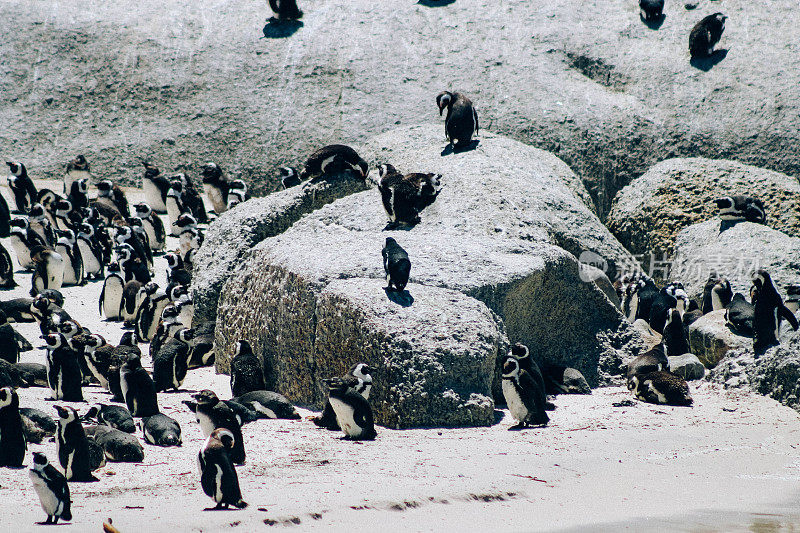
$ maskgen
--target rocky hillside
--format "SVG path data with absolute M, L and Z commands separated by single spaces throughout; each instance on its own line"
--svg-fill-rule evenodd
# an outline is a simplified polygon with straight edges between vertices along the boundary
M 484 127 L 556 153 L 584 180 L 604 217 L 616 191 L 655 162 L 676 156 L 724 157 L 795 175 L 800 174 L 800 112 L 800 58 L 792 16 L 797 4 L 789 0 L 755 4 L 742 0 L 700 1 L 696 10 L 687 11 L 680 2 L 668 3 L 665 22 L 656 29 L 641 23 L 635 1 L 615 0 L 545 2 L 460 0 L 431 8 L 432 2 L 377 2 L 365 0 L 304 0 L 304 25 L 291 35 L 262 28 L 268 13 L 265 1 L 202 3 L 185 0 L 141 0 L 134 11 L 128 5 L 88 0 L 51 4 L 7 2 L 0 5 L 0 17 L 14 23 L 0 43 L 0 121 L 0 144 L 7 155 L 25 161 L 34 177 L 52 177 L 77 153 L 87 154 L 97 175 L 132 182 L 140 175 L 139 159 L 152 158 L 163 168 L 195 171 L 208 158 L 255 184 L 261 193 L 275 188 L 275 166 L 296 161 L 321 144 L 338 141 L 358 144 L 397 125 L 438 122 L 433 96 L 445 88 L 458 88 L 474 97 Z M 688 29 L 702 16 L 720 10 L 729 16 L 719 55 L 707 63 L 690 65 L 687 50 Z

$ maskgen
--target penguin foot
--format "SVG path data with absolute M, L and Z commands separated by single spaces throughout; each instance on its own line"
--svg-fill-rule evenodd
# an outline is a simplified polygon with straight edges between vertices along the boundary
M 528 427 L 527 424 L 521 422 L 517 424 L 508 428 L 509 431 L 518 431 L 524 429 Z

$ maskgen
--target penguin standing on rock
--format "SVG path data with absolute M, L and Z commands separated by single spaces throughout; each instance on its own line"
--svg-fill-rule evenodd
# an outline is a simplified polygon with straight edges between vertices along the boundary
M 140 357 L 132 356 L 122 365 L 119 371 L 120 377 L 120 387 L 127 406 L 133 417 L 145 417 L 154 415 L 159 412 L 156 390 L 153 380 L 141 364 Z
M 436 102 L 441 115 L 446 107 L 447 113 L 445 121 L 445 130 L 446 136 L 454 150 L 465 149 L 470 145 L 473 135 L 478 134 L 479 130 L 478 116 L 470 99 L 461 93 L 445 91 L 436 96 Z
M 766 218 L 765 209 L 762 201 L 758 199 L 747 196 L 730 196 L 720 198 L 715 201 L 719 210 L 719 215 L 722 220 L 738 222 L 739 221 L 747 221 L 762 224 L 766 224 Z
M 89 444 L 84 430 L 74 408 L 55 405 L 55 409 L 59 414 L 56 440 L 59 462 L 64 470 L 65 476 L 68 481 L 81 482 L 88 482 L 99 481 L 91 474 L 92 468 L 90 457 Z
M 22 421 L 19 410 L 19 398 L 15 390 L 10 387 L 5 387 L 0 390 L 0 467 L 18 467 L 22 466 L 27 446 L 24 434 Z
M 710 57 L 714 52 L 713 48 L 719 42 L 725 27 L 726 16 L 718 12 L 704 18 L 696 24 L 690 32 L 689 41 L 689 50 L 692 58 L 703 58 Z
M 502 365 L 502 391 L 511 414 L 519 423 L 509 429 L 520 429 L 532 425 L 545 425 L 550 421 L 545 409 L 546 397 L 544 389 L 528 372 L 521 368 L 519 361 L 514 357 L 510 355 L 504 358 Z
M 387 237 L 382 253 L 384 268 L 386 275 L 387 285 L 386 290 L 390 291 L 394 290 L 400 292 L 404 290 L 408 282 L 410 276 L 411 264 L 407 252 L 391 237 Z
M 434 202 L 441 189 L 440 181 L 442 175 L 414 173 L 403 177 L 391 164 L 384 164 L 379 167 L 379 178 L 378 188 L 381 195 L 383 205 L 388 217 L 390 226 L 407 225 L 412 226 L 420 222 L 419 212 Z
M 760 269 L 755 274 L 753 278 L 753 288 L 751 292 L 751 297 L 754 307 L 753 326 L 754 342 L 753 347 L 756 355 L 761 355 L 770 347 L 780 344 L 779 338 L 781 321 L 784 317 L 794 330 L 798 330 L 798 320 L 790 310 L 786 307 L 769 274 L 766 270 Z
M 349 386 L 348 381 L 337 378 L 327 380 L 329 391 L 329 401 L 336 415 L 337 422 L 344 434 L 344 440 L 374 440 L 377 434 L 374 428 L 373 415 L 370 404 L 364 397 Z
M 57 524 L 59 519 L 67 521 L 72 521 L 70 495 L 67 480 L 57 469 L 50 464 L 46 456 L 39 452 L 33 452 L 32 457 L 33 466 L 29 471 L 29 476 L 39 499 L 42 508 L 47 515 L 46 521 L 39 524 Z
M 211 510 L 227 509 L 230 505 L 240 509 L 246 508 L 248 504 L 243 501 L 236 472 L 231 458 L 237 443 L 237 438 L 234 433 L 224 428 L 220 428 L 213 431 L 208 437 L 198 455 L 198 463 L 203 491 L 216 502 L 216 506 Z
M 663 340 L 666 353 L 667 356 L 679 356 L 690 352 L 687 336 L 679 310 L 674 308 L 669 310 L 667 316 L 663 332 Z
M 37 202 L 38 196 L 38 192 L 30 177 L 28 176 L 27 169 L 23 163 L 13 162 L 6 162 L 9 168 L 11 174 L 8 178 L 8 184 L 13 194 L 16 207 L 16 212 L 25 214 L 29 211 L 33 204 Z
M 345 145 L 334 144 L 323 147 L 311 154 L 305 162 L 303 170 L 300 175 L 301 182 L 312 178 L 328 176 L 348 171 L 353 171 L 360 175 L 362 178 L 366 178 L 368 171 L 368 163 L 353 149 Z
M 233 397 L 237 397 L 249 392 L 259 390 L 265 390 L 266 388 L 262 366 L 258 358 L 254 354 L 248 341 L 242 340 L 237 342 L 235 353 L 230 364 L 230 384 Z
M 725 313 L 726 325 L 738 334 L 748 336 L 753 335 L 753 323 L 755 311 L 753 304 L 747 301 L 744 295 L 740 293 L 735 293 L 731 302 L 727 308 Z
M 244 464 L 246 456 L 240 425 L 234 413 L 225 403 L 220 401 L 214 392 L 206 389 L 194 395 L 195 402 L 183 401 L 193 411 L 204 435 L 209 437 L 216 429 L 226 429 L 232 433 L 235 440 L 230 452 L 231 460 L 236 464 Z
M 664 0 L 639 0 L 640 12 L 640 16 L 642 20 L 647 22 L 651 21 L 655 21 L 663 17 Z
M 705 284 L 701 310 L 703 314 L 727 308 L 732 300 L 733 295 L 729 281 L 723 278 L 719 278 L 713 273 Z

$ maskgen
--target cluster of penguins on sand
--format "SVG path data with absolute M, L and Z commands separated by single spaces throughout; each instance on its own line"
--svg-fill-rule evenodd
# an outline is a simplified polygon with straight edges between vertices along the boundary
M 214 364 L 214 322 L 196 322 L 190 288 L 195 254 L 203 241 L 203 226 L 211 219 L 196 184 L 185 172 L 166 176 L 152 162 L 143 162 L 142 190 L 146 201 L 130 206 L 124 190 L 107 179 L 95 182 L 95 194 L 89 195 L 93 179 L 87 159 L 80 155 L 67 164 L 61 194 L 49 189 L 37 190 L 23 163 L 10 161 L 8 183 L 14 198 L 14 217 L 0 196 L 0 235 L 9 236 L 20 266 L 32 272 L 30 296 L 0 302 L 0 449 L 0 466 L 21 467 L 28 444 L 53 438 L 61 471 L 49 463 L 46 454 L 35 452 L 30 475 L 49 523 L 71 520 L 69 482 L 98 482 L 93 472 L 108 462 L 142 462 L 145 450 L 136 433 L 152 446 L 182 446 L 179 422 L 159 411 L 158 393 L 180 390 L 189 370 Z M 206 439 L 198 454 L 202 490 L 221 508 L 244 508 L 235 467 L 246 459 L 241 426 L 262 418 L 300 419 L 293 405 L 283 396 L 266 388 L 262 365 L 247 341 L 239 340 L 230 364 L 231 400 L 221 400 L 213 390 L 203 390 L 182 402 L 194 415 Z M 310 419 L 319 427 L 343 432 L 345 440 L 372 440 L 377 436 L 369 400 L 373 370 L 359 362 L 346 375 L 325 380 L 330 394 L 323 413 Z M 390 228 L 420 224 L 420 212 L 435 201 L 441 189 L 441 175 L 429 173 L 402 174 L 386 163 L 379 168 L 379 190 Z M 280 170 L 284 188 L 309 185 L 332 175 L 348 172 L 366 180 L 369 166 L 351 147 L 331 144 L 312 153 L 300 168 L 286 167 Z M 97 310 L 108 321 L 122 321 L 125 329 L 116 346 L 84 327 L 65 310 L 61 287 L 86 284 L 91 280 L 103 280 Z M 477 116 L 469 99 L 458 93 L 443 92 L 435 99 L 441 113 L 447 108 L 446 135 L 454 149 L 469 145 L 478 128 Z M 217 163 L 208 163 L 199 168 L 204 190 L 215 217 L 249 198 L 246 184 L 240 180 L 228 180 Z M 44 387 L 50 389 L 50 401 L 84 402 L 83 387 L 100 387 L 109 393 L 109 403 L 96 404 L 80 415 L 73 406 L 56 404 L 57 420 L 42 411 L 20 405 L 16 387 Z M 412 266 L 407 252 L 390 236 L 382 249 L 388 292 L 405 291 Z M 34 348 L 13 329 L 12 322 L 38 322 L 46 352 L 43 363 L 20 363 L 18 354 Z M 164 254 L 168 264 L 167 285 L 163 289 L 153 281 L 153 255 Z M 16 286 L 10 254 L 0 244 L 6 287 Z M 140 343 L 149 343 L 152 373 L 143 368 Z M 178 237 L 178 250 L 167 250 L 167 236 Z M 158 214 L 166 214 L 167 227 Z

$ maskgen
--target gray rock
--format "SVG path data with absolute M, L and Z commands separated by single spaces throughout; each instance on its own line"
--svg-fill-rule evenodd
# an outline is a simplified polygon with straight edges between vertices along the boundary
M 244 255 L 254 246 L 265 238 L 282 233 L 302 216 L 337 199 L 366 189 L 365 180 L 350 173 L 330 177 L 324 181 L 307 183 L 274 193 L 264 198 L 255 198 L 243 203 L 224 213 L 210 225 L 206 233 L 204 242 L 197 254 L 192 283 L 196 319 L 204 321 L 215 320 L 217 302 L 221 288 L 231 271 L 240 264 Z
M 756 358 L 751 348 L 743 348 L 732 350 L 709 373 L 707 379 L 733 389 L 746 388 L 772 398 L 800 412 L 800 333 L 794 332 L 782 336 L 782 345 L 770 349 L 763 355 Z
M 380 252 L 386 237 L 393 236 L 410 253 L 412 283 L 454 289 L 483 302 L 503 320 L 510 340 L 528 345 L 537 359 L 578 369 L 592 386 L 604 382 L 620 361 L 634 337 L 618 309 L 593 280 L 586 277 L 575 256 L 585 250 L 604 256 L 612 269 L 632 259 L 591 212 L 550 169 L 564 170 L 552 155 L 493 135 L 485 135 L 476 150 L 442 157 L 430 145 L 430 137 L 437 134 L 429 127 L 416 127 L 383 134 L 369 145 L 403 172 L 429 171 L 442 173 L 444 188 L 435 203 L 421 213 L 422 223 L 407 231 L 381 231 L 387 222 L 376 190 L 350 195 L 304 217 L 283 234 L 264 240 L 224 285 L 218 310 L 217 353 L 233 353 L 228 347 L 240 337 L 248 338 L 269 365 L 277 378 L 275 388 L 297 402 L 298 398 L 280 387 L 303 376 L 287 373 L 282 361 L 310 356 L 315 348 L 315 337 L 297 323 L 313 320 L 320 292 L 333 281 L 343 278 L 384 278 Z M 217 356 L 217 369 L 227 371 L 227 359 Z
M 752 338 L 741 336 L 734 333 L 726 326 L 725 315 L 725 310 L 718 310 L 706 314 L 694 321 L 688 328 L 688 333 L 690 349 L 707 368 L 713 368 L 731 349 L 752 347 Z
M 729 279 L 733 292 L 740 292 L 749 297 L 752 273 L 759 268 L 767 269 L 780 292 L 786 285 L 800 282 L 800 264 L 796 259 L 800 254 L 800 238 L 792 237 L 763 225 L 743 221 L 727 228 L 720 219 L 714 218 L 705 222 L 688 227 L 678 234 L 671 277 L 682 281 L 689 297 L 699 297 L 711 271 Z
M 668 255 L 673 252 L 677 234 L 685 228 L 713 217 L 719 212 L 714 201 L 718 197 L 733 195 L 749 195 L 760 199 L 765 203 L 767 214 L 767 225 L 790 235 L 800 237 L 800 184 L 795 177 L 732 161 L 697 158 L 667 160 L 657 164 L 619 192 L 606 222 L 613 234 L 634 254 L 663 253 Z
M 646 347 L 645 351 L 648 351 L 662 342 L 662 336 L 651 328 L 646 320 L 642 319 L 638 319 L 633 323 L 633 327 L 640 335 Z
M 489 0 L 459 1 L 439 10 L 417 3 L 318 0 L 304 6 L 304 25 L 289 37 L 260 39 L 257 23 L 265 18 L 263 3 L 235 3 L 186 9 L 183 0 L 144 3 L 156 13 L 145 27 L 121 7 L 111 8 L 101 0 L 64 4 L 55 36 L 36 5 L 0 4 L 0 15 L 18 28 L 0 44 L 8 79 L 0 96 L 1 141 L 38 176 L 59 177 L 67 160 L 84 151 L 98 176 L 137 182 L 141 177 L 140 156 L 196 172 L 198 162 L 214 159 L 233 175 L 257 183 L 266 191 L 279 185 L 271 179 L 278 165 L 296 162 L 321 145 L 341 140 L 357 144 L 394 124 L 435 123 L 443 133 L 437 147 L 444 148 L 443 128 L 433 101 L 440 89 L 460 89 L 472 96 L 484 127 L 557 153 L 588 183 L 603 212 L 608 208 L 615 192 L 658 160 L 680 156 L 726 157 L 795 174 L 800 173 L 800 61 L 792 40 L 778 38 L 766 48 L 763 35 L 792 36 L 797 22 L 786 12 L 795 6 L 782 2 L 725 4 L 723 9 L 730 19 L 715 59 L 690 64 L 687 49 L 688 31 L 705 13 L 673 7 L 660 31 L 653 31 L 640 21 L 636 1 L 598 0 L 588 14 L 583 1 L 495 3 Z M 476 51 L 473 43 L 488 39 L 493 45 Z M 49 61 L 36 64 L 43 52 Z
M 686 353 L 678 356 L 668 356 L 669 366 L 670 372 L 679 375 L 688 381 L 702 379 L 705 374 L 705 367 L 696 356 L 690 353 Z

